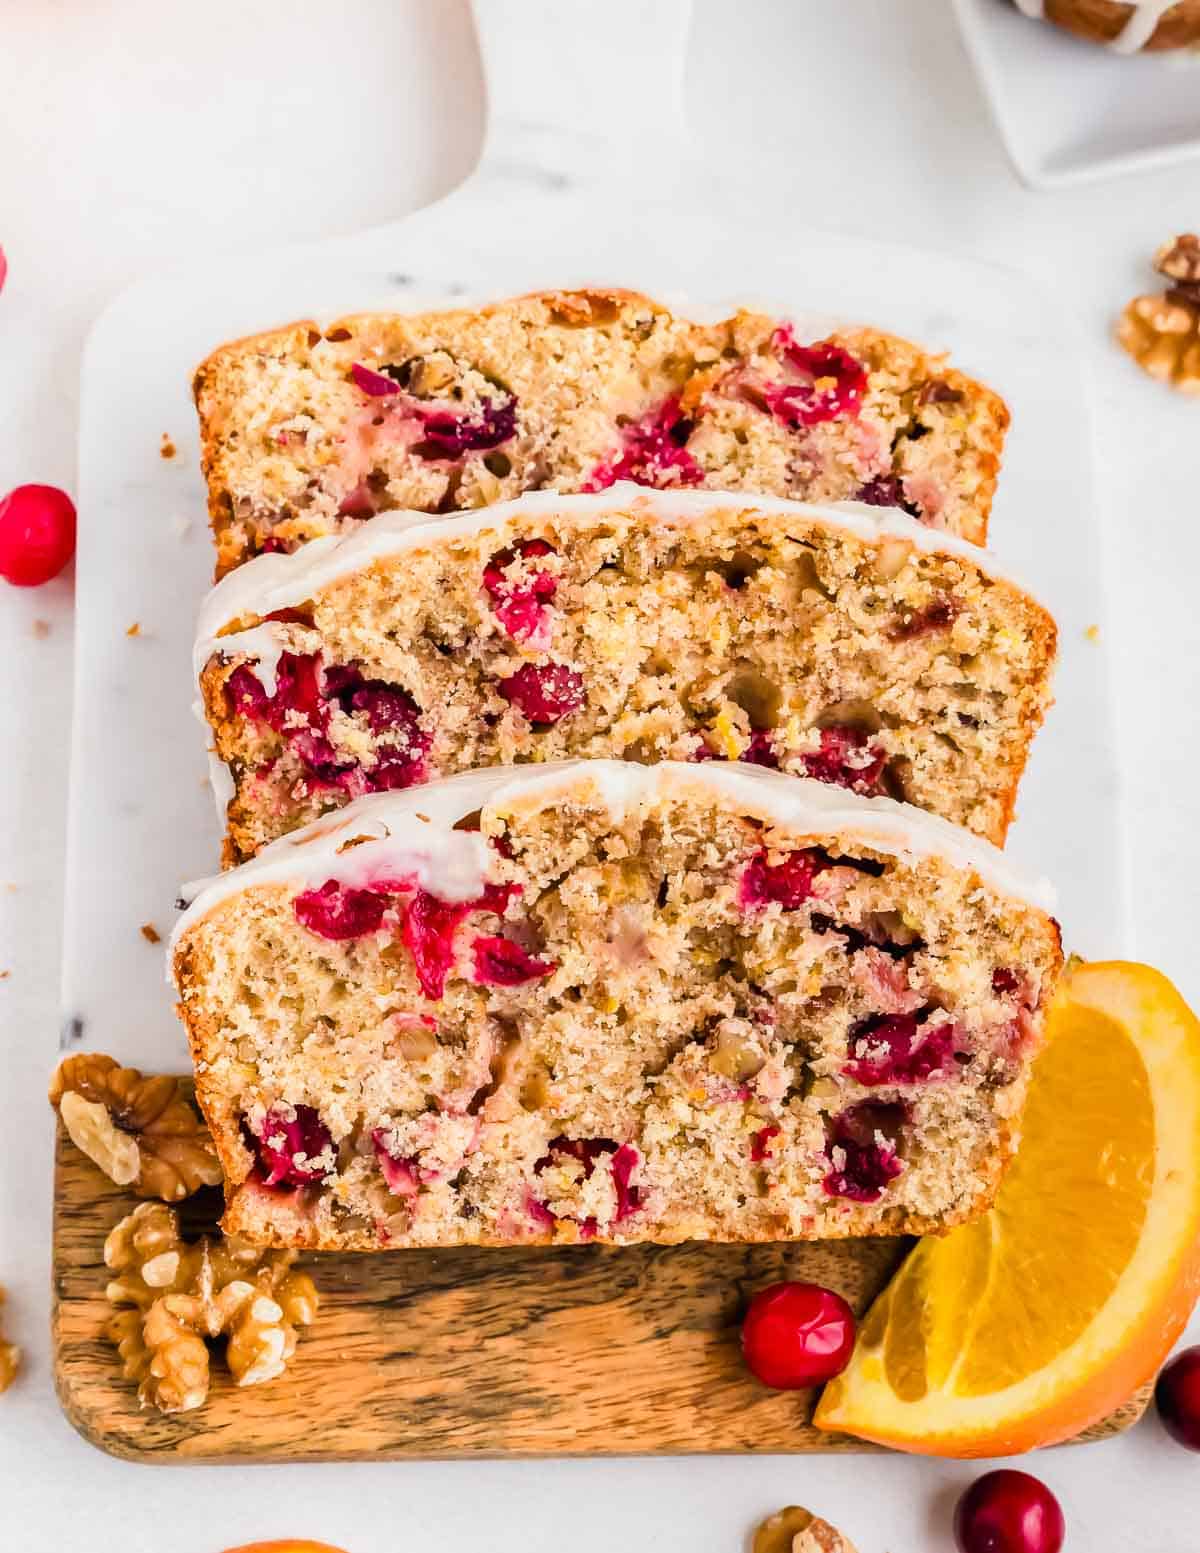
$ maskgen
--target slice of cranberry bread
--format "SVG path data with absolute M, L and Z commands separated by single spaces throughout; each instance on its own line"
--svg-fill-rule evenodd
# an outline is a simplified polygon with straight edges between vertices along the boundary
M 650 486 L 737 489 L 819 501 L 853 498 L 902 505 L 925 522 L 982 544 L 1009 415 L 998 396 L 915 345 L 869 328 L 840 329 L 804 344 L 787 320 L 744 311 L 715 323 L 698 323 L 628 291 L 535 294 L 487 307 L 405 316 L 360 314 L 323 329 L 308 321 L 222 347 L 198 369 L 195 385 L 219 574 L 261 551 L 290 550 L 311 537 L 344 531 L 385 508 L 444 513 L 485 505 L 538 487 L 594 492 L 623 477 Z
M 385 513 L 346 538 L 317 541 L 294 555 L 261 557 L 223 579 L 202 610 L 195 664 L 222 771 L 228 862 L 244 861 L 262 844 L 366 792 L 400 788 L 475 767 L 578 757 L 737 759 L 835 783 L 862 793 L 890 792 L 1002 843 L 1031 739 L 1049 701 L 1056 628 L 1047 612 L 997 573 L 986 553 L 891 510 L 851 504 L 833 508 L 707 492 L 651 493 L 625 483 L 595 496 L 535 494 L 454 520 Z
M 997 850 L 944 821 L 896 803 L 749 767 L 596 761 L 465 774 L 414 792 L 373 795 L 265 849 L 255 860 L 201 888 L 173 935 L 173 970 L 196 1067 L 197 1091 L 226 1172 L 227 1230 L 273 1244 L 354 1249 L 473 1243 L 804 1239 L 944 1230 L 987 1206 L 1016 1141 L 1029 1069 L 1061 958 L 1043 886 L 1022 884 Z

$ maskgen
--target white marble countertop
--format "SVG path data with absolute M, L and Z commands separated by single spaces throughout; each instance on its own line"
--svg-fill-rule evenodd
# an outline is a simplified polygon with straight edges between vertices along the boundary
M 1135 937 L 1110 951 L 1155 962 L 1200 1004 L 1193 886 L 1200 850 L 1191 810 L 1200 745 L 1195 709 L 1200 643 L 1192 580 L 1200 573 L 1200 408 L 1146 380 L 1108 343 L 1112 319 L 1126 298 L 1149 285 L 1148 256 L 1164 237 L 1200 224 L 1200 164 L 1050 196 L 1023 191 L 1005 161 L 944 0 L 807 0 L 804 6 L 698 0 L 686 82 L 692 141 L 775 202 L 792 203 L 811 224 L 997 259 L 1058 287 L 1089 341 L 1097 434 L 1097 541 L 1107 547 L 1127 835 L 1080 837 L 1080 848 L 1128 848 L 1134 897 Z M 0 237 L 11 266 L 0 308 L 0 491 L 30 479 L 73 486 L 79 348 L 89 322 L 127 281 L 185 259 L 349 231 L 396 218 L 454 185 L 473 165 L 483 127 L 482 86 L 466 0 L 210 1 L 204 8 L 115 0 L 103 7 L 10 0 L 3 21 L 4 92 L 0 93 Z M 212 1553 L 233 1543 L 286 1534 L 322 1537 L 358 1553 L 416 1550 L 738 1550 L 755 1519 L 784 1502 L 806 1502 L 846 1528 L 864 1553 L 949 1553 L 949 1504 L 974 1467 L 894 1458 L 748 1458 L 223 1469 L 135 1467 L 106 1458 L 78 1439 L 58 1412 L 49 1376 L 47 1318 L 50 1125 L 42 1094 L 56 1054 L 64 817 L 71 690 L 72 580 L 34 592 L 0 588 L 0 714 L 7 734 L 0 774 L 0 996 L 0 1092 L 8 1103 L 0 1148 L 0 1278 L 11 1291 L 5 1325 L 27 1351 L 23 1376 L 0 1404 L 0 1546 L 40 1553 L 86 1543 L 96 1553 Z M 1150 1419 L 1122 1439 L 1036 1461 L 1067 1507 L 1071 1553 L 1182 1553 L 1195 1547 L 1195 1464 Z M 579 9 L 581 46 L 606 13 L 596 0 L 569 0 Z M 639 175 L 656 176 L 653 142 Z

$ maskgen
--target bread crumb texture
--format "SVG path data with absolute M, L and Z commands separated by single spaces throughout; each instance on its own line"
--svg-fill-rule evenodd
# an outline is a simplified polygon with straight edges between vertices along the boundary
M 651 486 L 750 490 L 819 501 L 853 498 L 903 507 L 926 523 L 983 543 L 1008 420 L 1005 403 L 989 390 L 908 341 L 867 328 L 840 330 L 804 343 L 786 321 L 747 311 L 708 325 L 681 318 L 645 297 L 619 290 L 537 294 L 474 310 L 345 317 L 323 331 L 310 321 L 224 346 L 200 366 L 194 384 L 220 573 L 261 551 L 290 550 L 314 536 L 347 530 L 376 512 L 399 508 L 441 513 L 479 507 L 538 488 L 595 492 L 624 477 Z
M 227 807 L 229 860 L 244 861 L 263 844 L 365 793 L 405 787 L 467 769 L 581 756 L 653 760 L 740 760 L 830 782 L 862 794 L 889 793 L 1002 843 L 1032 738 L 1050 702 L 1056 635 L 1053 619 L 1029 596 L 958 553 L 925 551 L 896 536 L 862 539 L 824 518 L 733 505 L 676 523 L 654 520 L 629 503 L 608 512 L 510 515 L 480 530 L 440 536 L 372 561 L 324 586 L 298 608 L 228 622 L 228 631 L 252 630 L 258 654 L 217 641 L 200 678 L 216 751 L 232 772 L 233 796 Z
M 617 813 L 584 777 L 547 796 L 526 790 L 484 806 L 477 821 L 490 844 L 490 881 L 478 899 L 451 905 L 400 879 L 354 889 L 335 878 L 303 885 L 251 880 L 184 929 L 174 964 L 203 1107 L 226 1172 L 226 1230 L 268 1244 L 350 1249 L 543 1242 L 761 1241 L 940 1231 L 986 1208 L 1017 1137 L 1026 1083 L 1061 954 L 1055 922 L 942 857 L 885 856 L 851 833 L 797 833 L 713 791 L 660 792 Z

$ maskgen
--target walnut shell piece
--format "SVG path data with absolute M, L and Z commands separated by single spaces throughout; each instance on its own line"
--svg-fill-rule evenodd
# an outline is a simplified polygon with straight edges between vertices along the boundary
M 214 1144 L 181 1080 L 173 1076 L 146 1076 L 102 1054 L 80 1054 L 63 1060 L 50 1083 L 49 1099 L 59 1111 L 71 1140 L 118 1185 L 131 1186 L 137 1196 L 175 1202 L 206 1186 L 219 1185 L 222 1175 Z
M 208 1394 L 210 1378 L 209 1340 L 227 1337 L 226 1364 L 237 1386 L 256 1384 L 280 1376 L 296 1349 L 298 1328 L 315 1321 L 319 1297 L 310 1277 L 294 1268 L 295 1252 L 259 1250 L 239 1240 L 208 1236 L 190 1244 L 182 1238 L 177 1211 L 159 1202 L 145 1202 L 113 1228 L 105 1243 L 104 1262 L 115 1275 L 105 1290 L 109 1301 L 117 1308 L 104 1330 L 121 1355 L 125 1377 L 137 1381 L 140 1404 L 171 1414 L 201 1407 Z
M 1149 375 L 1185 393 L 1200 394 L 1200 306 L 1162 296 L 1142 296 L 1129 303 L 1118 322 L 1117 337 L 1119 343 Z
M 13 1381 L 20 1365 L 21 1351 L 17 1346 L 6 1342 L 0 1332 L 0 1393 L 6 1391 Z M 4 1303 L 6 1297 L 4 1289 L 0 1286 L 0 1306 Z
M 760 1524 L 755 1533 L 751 1553 L 856 1553 L 854 1546 L 831 1525 L 800 1506 L 787 1506 L 773 1514 Z

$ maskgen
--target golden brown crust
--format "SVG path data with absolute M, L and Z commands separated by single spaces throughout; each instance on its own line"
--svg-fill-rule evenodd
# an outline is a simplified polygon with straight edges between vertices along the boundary
M 228 341 L 213 350 L 197 367 L 193 379 L 193 398 L 198 408 L 204 391 L 214 386 L 231 360 L 248 354 L 274 353 L 287 344 L 313 346 L 323 337 L 327 339 L 342 329 L 356 330 L 365 324 L 387 323 L 406 316 L 375 311 L 342 315 L 322 328 L 315 319 L 303 319 Z M 556 302 L 565 321 L 578 325 L 604 320 L 611 312 L 611 304 L 630 302 L 646 305 L 660 312 L 666 311 L 641 294 L 625 288 L 583 288 L 573 291 L 532 292 L 470 310 L 484 316 L 493 316 L 517 302 L 545 300 L 553 306 Z M 449 316 L 460 316 L 465 310 L 447 310 Z
M 310 319 L 224 345 L 202 362 L 193 379 L 220 575 L 261 546 L 290 548 L 315 535 L 354 525 L 340 507 L 353 492 L 377 511 L 400 507 L 445 511 L 475 507 L 546 485 L 578 490 L 619 450 L 623 423 L 639 420 L 679 393 L 690 414 L 705 400 L 700 429 L 686 444 L 703 469 L 702 484 L 820 499 L 845 499 L 880 475 L 898 479 L 925 520 L 983 543 L 1008 420 L 1004 402 L 987 388 L 907 341 L 871 328 L 836 331 L 828 337 L 870 368 L 861 419 L 787 430 L 732 387 L 711 398 L 715 380 L 746 363 L 754 380 L 780 369 L 769 353 L 775 321 L 747 312 L 714 324 L 690 323 L 635 292 L 615 289 L 534 294 L 478 309 L 416 315 L 350 314 L 322 330 Z M 401 427 L 361 422 L 372 404 L 347 382 L 351 365 L 413 359 L 445 350 L 466 374 L 468 399 L 502 382 L 517 396 L 518 431 L 497 460 L 482 452 L 432 464 L 408 456 Z

